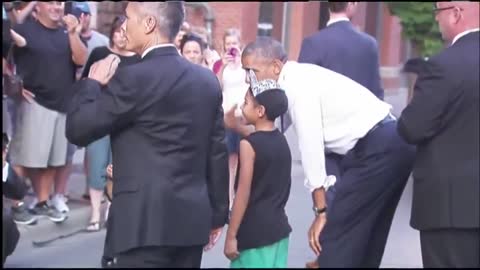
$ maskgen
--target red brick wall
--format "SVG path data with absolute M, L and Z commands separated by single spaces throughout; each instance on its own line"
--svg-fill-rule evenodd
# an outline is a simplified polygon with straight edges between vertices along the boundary
M 243 43 L 245 44 L 256 39 L 260 2 L 208 2 L 208 5 L 212 8 L 215 20 L 213 25 L 212 42 L 215 49 L 220 52 L 222 48 L 223 41 L 221 40 L 226 29 L 231 28 L 239 28 L 242 34 Z M 192 26 L 205 26 L 204 15 L 202 9 L 188 7 L 186 19 Z
M 288 27 L 288 31 L 287 52 L 289 60 L 297 60 L 300 52 L 302 42 L 305 37 L 310 35 L 318 31 L 319 22 L 320 6 L 321 2 L 314 1 L 310 2 L 289 2 L 290 14 L 290 24 L 286 27 Z
M 399 19 L 396 17 L 391 15 L 385 4 L 383 7 L 384 14 L 383 19 L 383 28 L 382 39 L 378 40 L 380 48 L 380 56 L 382 66 L 396 66 L 402 62 L 400 58 L 402 54 L 401 51 L 403 39 L 401 34 L 402 30 Z
M 125 10 L 127 3 L 126 1 L 119 2 L 109 1 L 100 1 L 97 6 L 97 27 L 96 27 L 99 32 L 109 36 L 111 25 L 115 16 L 123 14 Z

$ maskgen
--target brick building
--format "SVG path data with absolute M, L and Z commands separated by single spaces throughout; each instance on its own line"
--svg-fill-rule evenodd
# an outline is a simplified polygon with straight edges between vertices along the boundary
M 314 33 L 325 26 L 328 19 L 328 9 L 325 2 L 312 1 L 308 2 L 186 2 L 187 20 L 192 26 L 204 26 L 210 34 L 210 44 L 219 52 L 222 48 L 221 38 L 226 28 L 235 27 L 240 29 L 245 43 L 252 41 L 259 34 L 265 34 L 270 35 L 283 43 L 291 60 L 297 59 L 303 38 Z M 402 38 L 400 24 L 398 18 L 392 16 L 384 2 L 359 2 L 358 12 L 353 21 L 354 25 L 376 38 L 379 45 L 382 77 L 385 91 L 396 91 L 406 85 L 399 73 L 400 68 L 411 53 L 409 43 Z M 114 15 L 124 12 L 125 2 L 102 1 L 104 2 L 90 2 L 97 13 L 94 22 L 100 31 L 106 33 Z

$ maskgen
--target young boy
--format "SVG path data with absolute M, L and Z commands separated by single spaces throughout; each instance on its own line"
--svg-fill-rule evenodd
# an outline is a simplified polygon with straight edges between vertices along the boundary
M 240 141 L 239 172 L 235 186 L 236 192 L 227 233 L 224 253 L 231 261 L 231 268 L 287 268 L 288 241 L 291 230 L 285 211 L 285 206 L 289 198 L 291 182 L 291 155 L 289 147 L 283 134 L 275 128 L 274 122 L 276 118 L 284 114 L 288 108 L 288 101 L 285 94 L 274 80 L 267 80 L 258 82 L 254 81 L 246 95 L 242 110 L 245 120 L 255 127 L 255 131 Z

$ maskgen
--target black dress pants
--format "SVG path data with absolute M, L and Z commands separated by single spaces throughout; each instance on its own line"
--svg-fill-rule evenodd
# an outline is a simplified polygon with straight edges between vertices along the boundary
M 191 246 L 189 247 L 146 247 L 136 248 L 123 253 L 118 254 L 114 259 L 114 267 L 117 268 L 200 268 L 203 251 L 203 246 Z
M 322 252 L 318 258 L 318 262 L 321 268 L 355 268 L 359 267 L 378 268 L 381 262 L 393 217 L 414 163 L 415 148 L 405 143 L 398 135 L 396 128 L 396 122 L 390 122 L 379 127 L 357 142 L 356 146 L 343 157 L 339 164 L 340 181 L 336 182 L 333 199 L 327 213 L 327 222 L 320 237 Z
M 480 230 L 478 229 L 447 229 L 420 231 L 420 235 L 422 255 L 423 264 L 424 268 L 480 268 Z

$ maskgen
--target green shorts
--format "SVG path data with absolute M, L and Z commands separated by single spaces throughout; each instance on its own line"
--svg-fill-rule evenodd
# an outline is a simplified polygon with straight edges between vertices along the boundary
M 289 238 L 287 237 L 271 245 L 242 251 L 237 259 L 233 260 L 230 265 L 230 268 L 287 268 L 288 248 Z

